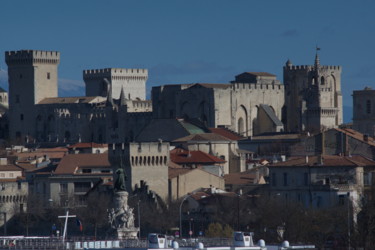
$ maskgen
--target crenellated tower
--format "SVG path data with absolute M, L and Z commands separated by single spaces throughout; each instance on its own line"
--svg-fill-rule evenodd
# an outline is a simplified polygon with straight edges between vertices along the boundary
M 285 106 L 283 110 L 284 123 L 287 131 L 292 132 L 303 132 L 301 131 L 317 132 L 327 128 L 338 127 L 343 121 L 342 99 L 341 88 L 341 66 L 328 66 L 320 65 L 320 61 L 318 53 L 316 53 L 314 65 L 294 66 L 289 59 L 283 69 L 284 73 L 285 97 Z
M 146 100 L 146 82 L 148 78 L 148 69 L 135 69 L 113 68 L 104 68 L 106 69 L 84 70 L 83 73 L 83 78 L 85 82 L 86 88 L 86 96 L 101 96 L 105 97 L 108 95 L 108 91 L 111 90 L 112 92 L 111 94 L 113 98 L 117 99 L 120 97 L 121 89 L 123 89 L 127 99 L 134 99 Z M 108 89 L 108 83 L 103 79 L 107 79 L 111 86 Z
M 58 96 L 58 72 L 57 68 L 60 61 L 60 53 L 52 51 L 22 50 L 20 51 L 11 51 L 5 52 L 5 59 L 8 66 L 9 85 L 9 89 L 10 129 L 10 139 L 21 142 L 29 136 L 34 134 L 35 129 L 35 122 L 36 118 L 35 105 L 45 98 Z

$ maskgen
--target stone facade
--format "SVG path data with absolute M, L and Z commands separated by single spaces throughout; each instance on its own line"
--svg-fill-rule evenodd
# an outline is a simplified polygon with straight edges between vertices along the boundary
M 281 111 L 284 104 L 284 87 L 273 75 L 262 72 L 247 73 L 254 78 L 246 78 L 241 82 L 236 82 L 243 79 L 239 76 L 230 84 L 200 84 L 168 85 L 152 88 L 152 96 L 154 117 L 165 118 L 179 117 L 198 118 L 204 122 L 209 127 L 226 127 L 244 136 L 250 136 L 254 134 L 262 132 L 262 125 L 258 121 L 260 104 L 265 104 L 271 107 L 277 118 L 281 120 Z M 251 83 L 245 81 L 250 79 L 255 81 Z M 267 80 L 261 77 L 266 74 Z M 262 119 L 272 123 L 274 122 L 271 120 Z M 277 132 L 276 131 L 266 131 L 268 132 Z
M 353 91 L 353 129 L 373 137 L 375 136 L 375 90 L 367 87 L 363 90 Z
M 9 113 L 10 131 L 10 139 L 19 139 L 24 138 L 28 135 L 34 135 L 36 128 L 36 122 L 37 113 L 35 105 L 45 98 L 52 97 L 57 97 L 58 92 L 57 85 L 58 74 L 57 69 L 60 59 L 60 52 L 23 50 L 21 51 L 11 51 L 5 53 L 5 59 L 8 66 L 9 90 L 9 107 L 12 111 Z
M 119 99 L 122 88 L 125 94 L 125 97 L 130 100 L 131 99 L 135 100 L 137 99 L 142 100 L 146 100 L 146 82 L 148 78 L 148 69 L 134 69 L 112 68 L 105 68 L 107 69 L 87 70 L 83 71 L 83 78 L 85 82 L 86 88 L 86 96 L 101 96 L 105 97 L 108 95 L 108 91 L 111 91 L 112 98 Z M 102 79 L 107 79 L 111 85 L 110 89 L 106 82 Z
M 169 150 L 169 143 L 159 142 L 153 142 L 149 143 L 127 143 L 109 144 L 109 160 L 112 166 L 116 168 L 120 167 L 124 169 L 127 177 L 126 188 L 129 192 L 138 188 L 144 183 L 148 184 L 149 189 L 156 193 L 161 199 L 166 200 L 168 196 L 168 164 L 170 159 Z
M 9 136 L 12 142 L 17 144 L 46 142 L 55 143 L 68 143 L 80 141 L 91 142 L 107 142 L 107 128 L 112 126 L 106 122 L 106 107 L 108 97 L 120 100 L 120 94 L 123 93 L 123 104 L 126 108 L 121 118 L 125 117 L 129 124 L 134 125 L 133 119 L 130 123 L 128 116 L 138 118 L 136 113 L 149 112 L 151 117 L 151 102 L 144 100 L 146 95 L 145 86 L 148 75 L 147 69 L 132 69 L 110 68 L 94 70 L 84 70 L 83 75 L 86 86 L 86 96 L 80 97 L 58 97 L 57 86 L 58 72 L 57 68 L 60 58 L 59 52 L 24 50 L 6 52 L 5 57 L 8 65 L 9 85 L 9 104 L 10 110 L 9 117 L 10 129 Z M 128 133 L 132 133 L 132 129 L 127 129 Z M 137 121 L 135 127 L 139 127 Z
M 341 66 L 325 66 L 321 65 L 318 55 L 316 53 L 315 64 L 306 66 L 293 66 L 289 59 L 284 67 L 285 102 L 284 113 L 284 117 L 283 121 L 286 126 L 286 131 L 291 132 L 299 132 L 303 131 L 318 132 L 323 129 L 336 127 L 342 123 L 343 119 L 341 85 Z

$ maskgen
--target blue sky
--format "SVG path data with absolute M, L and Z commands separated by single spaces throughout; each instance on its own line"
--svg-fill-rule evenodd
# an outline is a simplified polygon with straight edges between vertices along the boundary
M 344 121 L 351 121 L 352 91 L 373 85 L 375 81 L 375 14 L 375 0 L 356 1 L 342 0 L 287 1 L 219 0 L 198 0 L 182 1 L 176 0 L 124 1 L 24 1 L 11 0 L 1 1 L 0 30 L 0 86 L 7 88 L 6 65 L 4 59 L 4 52 L 10 50 L 31 49 L 61 51 L 61 59 L 59 70 L 59 96 L 85 95 L 82 77 L 82 70 L 108 67 L 145 68 L 149 69 L 148 91 L 152 86 L 171 83 L 203 82 L 226 83 L 243 71 L 266 71 L 277 75 L 278 79 L 282 81 L 282 68 L 288 58 L 296 65 L 313 64 L 316 44 L 321 47 L 320 56 L 322 65 L 342 65 L 342 88 L 345 110 Z

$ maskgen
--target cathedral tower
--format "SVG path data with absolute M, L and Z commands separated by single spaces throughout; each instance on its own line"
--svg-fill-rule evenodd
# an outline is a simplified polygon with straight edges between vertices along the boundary
M 293 66 L 289 59 L 284 67 L 285 103 L 283 119 L 286 126 L 286 130 L 290 132 L 303 132 L 301 131 L 317 132 L 323 129 L 335 127 L 341 124 L 343 120 L 342 109 L 341 78 L 341 66 L 326 66 L 320 65 L 320 60 L 317 52 L 314 65 Z
M 28 50 L 23 50 L 19 51 L 11 51 L 5 52 L 5 59 L 8 66 L 9 90 L 10 130 L 10 140 L 17 139 L 19 143 L 24 139 L 33 134 L 35 130 L 35 120 L 36 118 L 35 105 L 45 98 L 58 96 L 58 88 L 57 84 L 58 78 L 58 73 L 57 69 L 60 59 L 60 52 Z

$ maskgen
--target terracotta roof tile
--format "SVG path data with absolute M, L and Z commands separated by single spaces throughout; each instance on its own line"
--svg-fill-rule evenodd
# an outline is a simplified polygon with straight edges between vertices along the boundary
M 226 185 L 231 184 L 239 185 L 254 184 L 254 182 L 256 178 L 256 174 L 252 172 L 248 171 L 244 171 L 246 172 L 232 173 L 224 175 L 225 183 Z
M 111 166 L 108 160 L 108 155 L 109 154 L 106 153 L 102 154 L 70 154 L 65 156 L 61 161 L 55 171 L 55 174 L 74 174 L 76 170 L 80 167 L 106 167 L 110 168 Z
M 225 163 L 226 161 L 219 158 L 203 152 L 201 151 L 188 151 L 180 148 L 176 148 L 170 152 L 170 157 L 171 161 L 177 164 L 188 164 L 186 163 L 195 164 L 202 164 L 206 165 L 211 164 L 218 164 Z
M 212 133 L 220 135 L 231 140 L 233 140 L 235 141 L 244 139 L 246 137 L 241 136 L 237 134 L 236 133 L 224 128 L 209 128 L 209 129 Z

